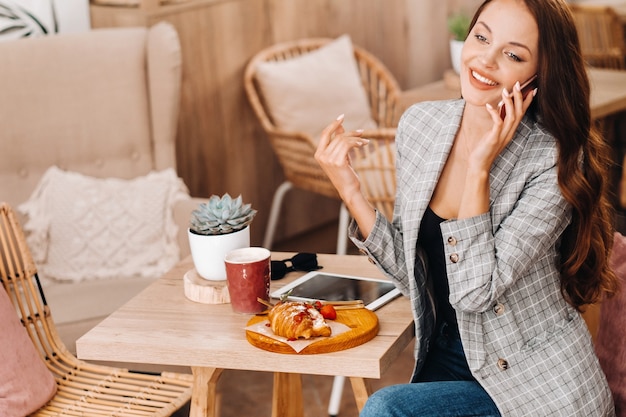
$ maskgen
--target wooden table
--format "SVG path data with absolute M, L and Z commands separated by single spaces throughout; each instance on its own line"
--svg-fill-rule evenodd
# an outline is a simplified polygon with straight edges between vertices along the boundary
M 588 73 L 591 87 L 590 104 L 592 118 L 597 120 L 616 113 L 626 110 L 626 71 L 611 70 L 605 69 L 589 69 Z
M 621 71 L 602 69 L 590 68 L 588 72 L 591 88 L 590 106 L 592 118 L 597 120 L 616 113 L 626 110 L 626 71 Z M 401 105 L 403 109 L 414 103 L 429 100 L 438 100 L 460 98 L 460 90 L 458 89 L 449 87 L 450 83 L 441 80 L 404 92 L 401 98 Z
M 414 337 L 413 320 L 408 299 L 398 298 L 376 311 L 381 329 L 376 337 L 363 345 L 342 351 L 316 355 L 279 354 L 265 351 L 253 346 L 247 341 L 244 328 L 250 316 L 232 313 L 230 304 L 212 305 L 196 303 L 187 299 L 183 292 L 183 275 L 194 267 L 191 258 L 187 258 L 78 340 L 76 344 L 77 354 L 80 359 L 191 367 L 194 377 L 190 417 L 215 416 L 215 390 L 218 379 L 223 369 L 231 369 L 274 372 L 272 417 L 303 417 L 302 383 L 301 374 L 342 375 L 350 378 L 358 407 L 362 407 L 371 391 L 368 379 L 380 377 Z M 383 278 L 382 273 L 363 256 L 318 254 L 318 261 L 325 271 L 361 276 Z M 282 280 L 272 282 L 272 291 L 301 275 L 293 271 Z M 273 259 L 286 259 L 293 255 L 286 253 L 273 253 Z

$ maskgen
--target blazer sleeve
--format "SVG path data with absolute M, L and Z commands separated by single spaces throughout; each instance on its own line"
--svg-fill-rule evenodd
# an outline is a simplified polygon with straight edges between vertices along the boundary
M 394 217 L 392 223 L 383 215 L 377 211 L 375 224 L 367 239 L 363 240 L 355 220 L 352 221 L 348 232 L 350 238 L 357 247 L 363 253 L 393 282 L 403 295 L 410 296 L 410 283 L 409 277 L 414 275 L 414 265 L 407 267 L 404 237 L 400 213 L 400 208 L 402 204 L 402 193 L 397 192 L 394 201 Z M 403 144 L 410 139 L 405 124 L 407 111 L 400 119 L 396 135 L 396 183 L 398 183 L 404 165 L 402 152 Z M 419 271 L 417 271 L 418 276 L 426 277 L 426 260 L 417 252 Z

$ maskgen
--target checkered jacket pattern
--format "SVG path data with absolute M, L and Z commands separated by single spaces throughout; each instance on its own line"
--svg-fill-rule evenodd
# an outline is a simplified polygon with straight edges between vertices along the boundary
M 472 373 L 494 400 L 503 416 L 557 416 L 568 417 L 613 416 L 615 412 L 609 388 L 594 352 L 592 342 L 583 319 L 562 297 L 559 286 L 559 244 L 561 235 L 571 219 L 571 206 L 564 200 L 557 183 L 557 147 L 554 138 L 537 123 L 525 116 L 511 142 L 495 161 L 490 174 L 490 212 L 470 218 L 445 220 L 441 225 L 450 290 L 450 302 L 455 309 L 465 353 Z M 365 252 L 411 301 L 416 327 L 416 372 L 421 368 L 433 327 L 435 313 L 427 293 L 427 266 L 417 241 L 421 219 L 427 207 L 460 125 L 464 101 L 460 100 L 419 103 L 407 110 L 400 121 L 397 134 L 397 190 L 393 221 L 389 222 L 379 213 L 374 228 L 366 241 L 360 241 L 356 224 L 351 224 L 350 234 L 354 243 Z

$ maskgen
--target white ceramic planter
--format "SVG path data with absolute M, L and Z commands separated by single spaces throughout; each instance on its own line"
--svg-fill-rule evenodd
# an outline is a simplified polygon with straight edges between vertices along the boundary
M 460 74 L 461 62 L 461 54 L 464 42 L 465 41 L 460 41 L 452 39 L 450 42 L 450 54 L 453 70 L 458 74 Z
M 250 247 L 250 228 L 248 226 L 239 231 L 223 235 L 199 235 L 188 230 L 188 234 L 191 252 L 194 264 L 198 275 L 207 280 L 220 281 L 226 280 L 226 274 L 224 260 L 225 255 L 232 250 L 246 247 Z

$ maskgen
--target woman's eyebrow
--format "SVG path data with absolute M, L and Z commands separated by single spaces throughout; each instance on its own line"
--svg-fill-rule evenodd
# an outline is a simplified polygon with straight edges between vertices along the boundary
M 529 47 L 528 47 L 524 44 L 517 42 L 511 41 L 513 42 L 509 42 L 510 45 L 512 45 L 520 47 L 526 49 L 530 54 L 531 52 Z M 485 28 L 489 33 L 493 33 L 492 32 L 490 28 L 485 22 L 481 21 L 477 21 L 476 24 L 476 25 L 480 25 L 479 24 Z
M 477 21 L 476 24 L 476 25 L 480 24 L 481 25 L 490 33 L 492 32 L 490 28 L 485 22 L 481 21 Z
M 520 47 L 527 50 L 530 54 L 531 53 L 530 48 L 529 48 L 525 45 L 521 43 L 515 42 L 509 42 L 509 44 Z

